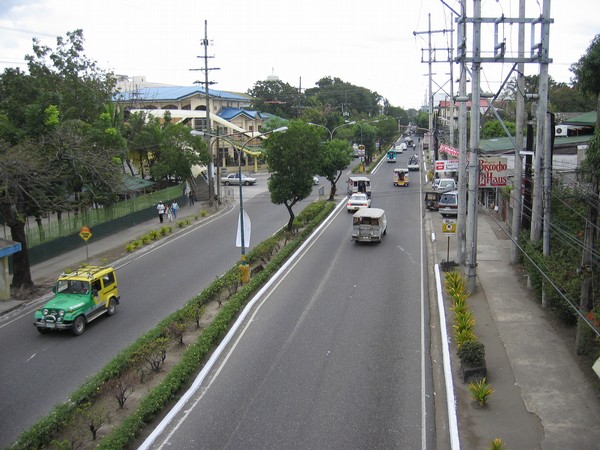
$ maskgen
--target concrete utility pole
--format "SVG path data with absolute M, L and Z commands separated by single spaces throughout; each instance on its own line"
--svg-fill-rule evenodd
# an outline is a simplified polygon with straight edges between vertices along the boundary
M 521 61 L 517 67 L 517 78 L 516 82 L 517 86 L 516 99 L 516 120 L 515 141 L 516 145 L 514 155 L 514 171 L 512 197 L 513 211 L 511 231 L 512 242 L 511 249 L 511 264 L 517 264 L 519 257 L 518 241 L 521 230 L 523 183 L 523 160 L 521 154 L 523 150 L 523 133 L 525 114 L 525 106 L 524 91 L 525 87 L 524 78 L 524 62 L 522 62 L 524 57 L 525 35 L 525 24 L 519 21 L 518 30 L 518 57 Z M 523 20 L 525 17 L 525 0 L 519 0 L 519 19 Z
M 207 35 L 207 20 L 205 20 L 205 36 L 201 43 L 204 47 L 204 68 L 196 69 L 189 69 L 193 71 L 198 70 L 204 71 L 205 78 L 204 83 L 206 111 L 206 128 L 205 132 L 210 133 L 211 131 L 210 106 L 210 97 L 209 86 L 216 83 L 214 82 L 209 82 L 208 75 L 210 70 L 219 70 L 219 68 L 208 68 L 208 59 L 214 56 L 208 56 L 208 51 L 209 41 Z M 212 151 L 211 140 L 211 135 L 205 135 L 211 158 L 208 169 L 209 191 L 209 205 L 213 206 L 215 194 L 214 169 L 214 161 L 215 159 Z M 217 206 L 220 200 L 221 199 L 217 199 Z M 199 59 L 202 56 L 198 56 Z
M 481 24 L 480 20 L 481 16 L 481 0 L 474 0 L 473 45 L 472 80 L 472 95 L 470 125 L 471 124 L 470 150 L 468 168 L 469 166 L 468 209 L 467 232 L 467 265 L 466 269 L 467 281 L 467 289 L 471 292 L 476 292 L 477 242 L 477 227 L 478 179 L 478 172 L 479 166 L 478 155 L 480 135 L 480 76 L 481 64 L 480 60 L 481 52 Z
M 548 104 L 548 84 L 549 48 L 550 0 L 544 0 L 543 5 L 543 13 L 540 19 L 541 25 L 541 43 L 532 47 L 532 55 L 536 50 L 540 60 L 540 68 L 538 93 L 539 95 L 536 118 L 536 143 L 534 165 L 534 180 L 532 213 L 530 239 L 535 242 L 540 240 L 542 231 L 542 199 L 543 185 L 542 164 L 543 152 L 545 141 L 544 135 L 546 116 Z
M 459 116 L 458 120 L 459 136 L 459 151 L 458 202 L 457 229 L 457 262 L 463 267 L 466 262 L 466 230 L 467 208 L 467 172 L 466 168 L 467 158 L 467 99 L 466 81 L 467 71 L 465 59 L 466 57 L 466 15 L 467 13 L 466 0 L 461 0 L 461 16 L 459 20 L 458 31 L 457 58 L 460 62 L 459 103 Z
M 430 134 L 429 148 L 430 154 L 434 148 L 433 121 L 433 105 L 434 95 L 433 93 L 432 62 L 450 62 L 452 65 L 452 56 L 448 57 L 446 61 L 434 61 L 434 51 L 439 49 L 432 48 L 432 34 L 437 33 L 445 33 L 449 31 L 445 29 L 439 30 L 431 30 L 431 16 L 429 13 L 429 18 L 428 31 L 424 32 L 413 31 L 414 36 L 421 34 L 428 34 L 428 61 L 427 59 L 428 67 L 429 86 L 428 99 L 428 130 Z M 448 48 L 442 50 L 448 51 Z M 424 62 L 422 57 L 422 62 Z

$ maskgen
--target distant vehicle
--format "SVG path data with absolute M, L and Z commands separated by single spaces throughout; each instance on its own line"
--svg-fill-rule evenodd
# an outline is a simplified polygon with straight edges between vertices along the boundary
M 239 185 L 239 173 L 232 173 L 221 179 L 221 183 L 225 185 Z M 241 175 L 242 184 L 246 186 L 249 185 L 254 185 L 256 182 L 256 178 L 249 177 L 243 174 Z
M 396 154 L 395 150 L 392 149 L 387 152 L 387 162 L 390 163 L 395 163 L 396 161 Z
M 405 140 L 407 147 L 415 147 L 415 144 L 413 139 L 409 137 L 406 137 Z
M 408 170 L 411 171 L 419 171 L 419 163 L 418 159 L 416 155 L 414 155 L 410 157 L 408 163 Z
M 320 182 L 318 177 L 317 176 L 313 176 L 313 183 L 314 185 L 318 185 Z
M 409 186 L 409 176 L 408 169 L 400 168 L 395 168 L 394 170 L 393 179 L 393 183 L 395 187 L 399 186 L 403 187 L 405 186 Z
M 120 301 L 115 271 L 112 267 L 92 266 L 86 266 L 67 273 L 61 274 L 53 287 L 54 297 L 35 312 L 34 317 L 34 324 L 38 331 L 43 334 L 55 330 L 69 330 L 76 336 L 83 334 L 88 323 L 103 315 L 113 316 Z
M 368 195 L 360 193 L 352 194 L 350 198 L 347 203 L 347 212 L 353 212 L 357 211 L 362 208 L 369 208 L 371 204 L 371 199 L 366 196 Z
M 370 179 L 364 176 L 349 176 L 347 183 L 347 190 L 348 194 L 361 193 L 365 193 L 369 198 L 371 195 L 371 183 Z
M 352 238 L 356 243 L 361 242 L 381 242 L 382 238 L 387 232 L 387 222 L 384 210 L 379 208 L 362 208 L 353 215 L 353 219 Z
M 435 181 L 432 185 L 432 189 L 442 191 L 453 190 L 457 189 L 457 185 L 455 180 L 451 178 L 443 178 L 434 180 Z
M 407 145 L 405 142 L 399 143 L 401 144 L 396 145 L 396 151 L 401 154 L 403 153 L 403 151 L 407 150 Z

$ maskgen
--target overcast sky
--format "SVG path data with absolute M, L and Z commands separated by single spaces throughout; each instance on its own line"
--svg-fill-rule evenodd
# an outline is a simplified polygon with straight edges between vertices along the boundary
M 85 39 L 85 55 L 107 70 L 130 76 L 141 75 L 154 82 L 190 86 L 197 80 L 205 81 L 203 71 L 192 71 L 204 66 L 202 41 L 207 21 L 207 35 L 212 44 L 208 48 L 209 68 L 219 68 L 208 73 L 214 89 L 243 92 L 272 73 L 294 87 L 312 88 L 321 77 L 330 76 L 377 92 L 396 106 L 415 109 L 426 103 L 428 84 L 428 65 L 421 60 L 427 60 L 428 36 L 428 18 L 431 14 L 432 48 L 445 49 L 452 46 L 449 32 L 455 17 L 450 8 L 459 11 L 458 0 L 436 0 L 257 0 L 253 1 L 231 0 L 108 0 L 102 1 L 76 0 L 2 0 L 0 8 L 0 71 L 9 66 L 25 68 L 24 55 L 32 53 L 32 39 L 35 35 L 46 45 L 56 48 L 56 37 L 79 28 L 83 30 Z M 553 60 L 549 70 L 554 80 L 568 83 L 572 75 L 568 68 L 584 54 L 594 36 L 599 33 L 600 0 L 552 0 L 551 5 L 550 56 Z M 482 65 L 482 90 L 495 92 L 513 64 L 489 63 Z M 518 17 L 518 0 L 482 0 L 482 17 Z M 449 91 L 450 63 L 432 64 L 434 76 L 433 90 L 439 94 Z M 517 51 L 516 26 L 508 23 L 499 27 L 500 38 L 506 39 L 507 52 Z M 535 18 L 541 14 L 543 0 L 526 0 L 526 17 Z M 493 50 L 493 26 L 483 30 L 485 39 L 481 49 L 488 54 Z M 526 74 L 539 74 L 539 65 L 528 64 Z M 445 61 L 448 54 L 442 50 L 436 52 L 436 60 Z M 472 15 L 473 1 L 467 0 L 468 15 Z M 454 65 L 454 78 L 458 78 L 458 67 Z M 526 49 L 530 46 L 528 27 Z

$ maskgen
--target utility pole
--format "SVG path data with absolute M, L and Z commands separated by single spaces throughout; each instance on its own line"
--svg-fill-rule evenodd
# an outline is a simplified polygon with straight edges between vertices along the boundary
M 472 82 L 471 135 L 469 159 L 469 182 L 467 207 L 469 214 L 466 226 L 467 230 L 466 242 L 468 286 L 470 290 L 475 288 L 476 282 L 477 222 L 478 182 L 478 167 L 480 112 L 480 72 L 482 63 L 516 63 L 514 67 L 519 63 L 540 63 L 540 79 L 541 87 L 538 97 L 545 100 L 542 106 L 544 113 L 547 108 L 548 65 L 552 60 L 548 57 L 549 25 L 554 21 L 549 18 L 550 0 L 544 0 L 544 16 L 531 19 L 524 18 L 524 11 L 520 11 L 521 16 L 517 18 L 511 18 L 503 16 L 499 18 L 491 18 L 481 17 L 481 0 L 473 0 L 475 10 L 473 18 L 466 17 L 464 0 L 460 3 L 463 10 L 459 22 L 458 35 L 459 48 L 457 60 L 462 63 L 472 62 Z M 520 54 L 516 57 L 506 55 L 506 39 L 500 39 L 502 28 L 506 23 L 522 25 L 531 24 L 531 45 L 532 51 L 529 57 Z M 487 57 L 488 51 L 481 52 L 481 39 L 482 25 L 494 25 L 494 50 L 493 55 Z M 465 23 L 472 23 L 473 49 L 472 57 L 466 56 L 466 48 L 463 37 L 467 35 L 464 28 Z M 517 144 L 497 114 L 492 103 L 490 109 L 501 122 L 506 133 L 513 143 L 516 150 L 522 147 L 522 140 Z M 535 25 L 541 25 L 541 42 L 535 44 Z M 541 160 L 535 174 L 538 180 L 542 178 L 540 170 Z M 540 120 L 540 110 L 537 111 L 538 123 L 544 124 Z M 516 164 L 522 164 L 519 156 L 515 158 Z M 460 222 L 456 228 L 460 240 Z M 516 203 L 516 208 L 520 208 L 520 196 Z M 545 73 L 545 89 L 541 81 Z M 464 97 L 460 94 L 459 101 L 467 101 Z M 461 218 L 460 199 L 459 201 L 459 222 Z M 541 225 L 541 207 L 538 220 Z M 461 181 L 459 172 L 459 198 Z M 520 179 L 514 183 L 522 183 Z M 460 253 L 457 258 L 461 261 Z M 515 171 L 519 175 L 519 168 Z M 539 146 L 541 152 L 542 142 Z M 543 134 L 543 129 L 538 131 Z M 461 165 L 459 160 L 459 171 Z
M 519 259 L 519 255 L 518 242 L 521 230 L 523 183 L 523 160 L 521 154 L 523 150 L 523 145 L 524 109 L 525 105 L 524 92 L 524 62 L 520 61 L 517 67 L 517 78 L 516 82 L 517 86 L 516 99 L 516 120 L 515 141 L 516 145 L 514 153 L 514 171 L 512 197 L 513 209 L 511 232 L 512 241 L 511 248 L 511 264 L 516 264 Z M 518 30 L 518 59 L 523 60 L 524 56 L 525 34 L 525 24 L 519 21 Z M 525 0 L 519 0 L 519 19 L 523 20 L 525 17 Z
M 208 56 L 208 47 L 210 43 L 207 36 L 207 20 L 205 20 L 205 35 L 201 43 L 204 47 L 204 56 L 198 56 L 198 58 L 204 58 L 204 67 L 199 69 L 189 69 L 193 71 L 198 70 L 204 71 L 204 82 L 206 117 L 206 133 L 211 133 L 210 104 L 210 95 L 209 86 L 216 83 L 214 82 L 209 82 L 209 71 L 214 70 L 219 70 L 219 68 L 208 68 L 208 59 L 214 56 Z M 214 171 L 215 158 L 212 151 L 211 140 L 211 135 L 205 135 L 209 152 L 211 156 L 208 168 L 209 192 L 209 206 L 213 206 L 215 198 L 215 188 Z M 217 198 L 217 208 L 220 201 L 220 198 Z M 221 164 L 216 164 L 219 169 Z M 217 178 L 219 178 L 220 173 L 217 173 Z
M 454 89 L 454 74 L 453 67 L 454 65 L 453 48 L 450 48 L 450 53 L 449 57 L 450 63 L 450 87 L 449 85 L 450 102 L 449 115 L 450 113 L 449 130 L 449 139 L 452 147 L 456 146 L 455 145 L 454 138 L 454 128 L 455 130 L 454 122 L 455 112 Z M 451 21 L 450 36 L 450 42 L 453 42 L 453 36 L 454 30 L 453 21 Z
M 471 127 L 469 163 L 469 183 L 468 192 L 469 196 L 467 201 L 468 209 L 467 232 L 467 265 L 466 269 L 467 281 L 467 289 L 471 292 L 476 292 L 477 242 L 477 216 L 478 190 L 478 170 L 479 166 L 478 155 L 480 135 L 480 77 L 481 63 L 480 59 L 481 53 L 481 24 L 480 20 L 481 16 L 481 0 L 474 0 L 473 33 L 472 91 L 471 114 L 470 121 Z
M 427 59 L 429 73 L 428 74 L 429 79 L 428 106 L 428 115 L 429 119 L 428 124 L 428 130 L 430 134 L 429 146 L 430 152 L 434 149 L 433 122 L 433 107 L 434 93 L 433 95 L 432 62 L 439 62 L 434 60 L 434 51 L 439 49 L 432 48 L 431 36 L 435 33 L 445 33 L 449 30 L 444 29 L 440 30 L 431 30 L 431 14 L 429 14 L 428 32 L 421 32 L 413 31 L 414 36 L 421 34 L 428 34 L 428 61 Z M 445 61 L 438 61 L 441 62 L 448 62 L 452 63 L 452 58 L 451 56 Z M 442 49 L 448 51 L 451 49 Z M 421 62 L 423 62 L 423 56 Z
M 466 262 L 466 230 L 467 208 L 467 172 L 466 168 L 467 156 L 467 99 L 466 81 L 467 71 L 465 59 L 466 57 L 466 39 L 467 35 L 466 30 L 466 0 L 461 0 L 461 15 L 459 19 L 458 30 L 457 61 L 460 61 L 459 102 L 459 116 L 458 120 L 459 134 L 459 165 L 458 188 L 457 242 L 457 261 L 459 265 L 464 266 Z
M 532 216 L 530 236 L 531 241 L 535 242 L 540 240 L 542 229 L 542 197 L 543 187 L 542 166 L 543 150 L 545 141 L 544 137 L 545 125 L 548 102 L 548 75 L 549 57 L 548 59 L 550 12 L 550 0 L 544 0 L 543 5 L 543 13 L 539 21 L 541 24 L 541 42 L 532 47 L 532 54 L 536 52 L 540 59 L 540 65 L 538 95 L 539 95 L 536 118 L 536 144 L 534 164 L 534 182 L 533 193 Z

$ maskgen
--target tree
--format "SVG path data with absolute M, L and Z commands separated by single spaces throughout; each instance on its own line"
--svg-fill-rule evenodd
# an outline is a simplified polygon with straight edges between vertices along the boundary
M 368 123 L 360 122 L 352 127 L 354 137 L 354 141 L 361 144 L 365 146 L 365 162 L 369 164 L 375 151 L 376 145 L 375 145 L 378 134 L 378 130 L 375 126 Z
M 269 80 L 265 81 L 257 81 L 252 88 L 247 93 L 253 97 L 252 107 L 261 111 L 281 116 L 289 119 L 297 116 L 298 107 L 300 106 L 302 96 L 296 88 L 287 83 L 277 80 Z
M 362 116 L 371 117 L 377 115 L 380 109 L 380 103 L 383 99 L 377 92 L 373 92 L 365 88 L 353 85 L 343 81 L 339 78 L 324 77 L 317 81 L 315 88 L 306 89 L 305 95 L 309 101 L 311 97 L 316 97 L 321 104 L 333 110 L 339 111 L 343 117 L 364 115 Z
M 353 157 L 353 150 L 346 140 L 334 139 L 322 144 L 320 169 L 317 173 L 322 176 L 326 177 L 331 184 L 330 194 L 328 200 L 333 202 L 336 192 L 336 184 L 342 174 L 344 169 L 349 165 Z
M 67 34 L 67 39 L 58 38 L 56 51 L 41 45 L 34 38 L 33 55 L 27 55 L 29 75 L 17 69 L 6 69 L 0 77 L 0 198 L 0 212 L 11 231 L 12 240 L 21 243 L 22 250 L 13 256 L 13 288 L 26 290 L 32 287 L 27 244 L 25 237 L 25 218 L 33 214 L 39 222 L 42 212 L 82 211 L 94 202 L 109 204 L 114 200 L 120 185 L 119 156 L 123 154 L 122 148 L 112 148 L 118 140 L 105 139 L 107 127 L 98 122 L 94 128 L 88 124 L 97 121 L 111 97 L 114 80 L 111 75 L 100 71 L 94 63 L 81 54 L 83 50 L 83 35 L 80 29 Z
M 585 177 L 590 184 L 586 230 L 584 241 L 584 249 L 582 261 L 583 277 L 581 288 L 580 310 L 584 315 L 597 304 L 594 298 L 592 272 L 594 265 L 594 255 L 597 239 L 598 209 L 597 204 L 600 176 L 600 35 L 596 35 L 584 55 L 570 69 L 575 74 L 574 85 L 583 91 L 594 94 L 598 98 L 596 110 L 597 114 L 594 136 L 589 143 L 585 161 L 582 165 L 582 170 Z M 578 353 L 586 353 L 585 332 L 586 325 L 580 318 L 578 325 L 576 343 Z
M 506 137 L 506 133 L 498 120 L 495 119 L 491 120 L 487 120 L 484 124 L 482 130 L 481 137 L 485 139 L 500 137 Z M 516 126 L 514 122 L 503 121 L 506 126 L 513 137 L 515 134 Z
M 312 126 L 297 120 L 290 122 L 286 133 L 274 133 L 264 142 L 265 150 L 264 155 L 271 175 L 268 182 L 271 200 L 275 204 L 283 204 L 287 208 L 290 218 L 287 227 L 288 231 L 292 231 L 295 215 L 292 207 L 298 202 L 308 197 L 312 191 L 313 183 L 313 176 L 319 171 L 320 161 L 321 138 L 319 132 Z

